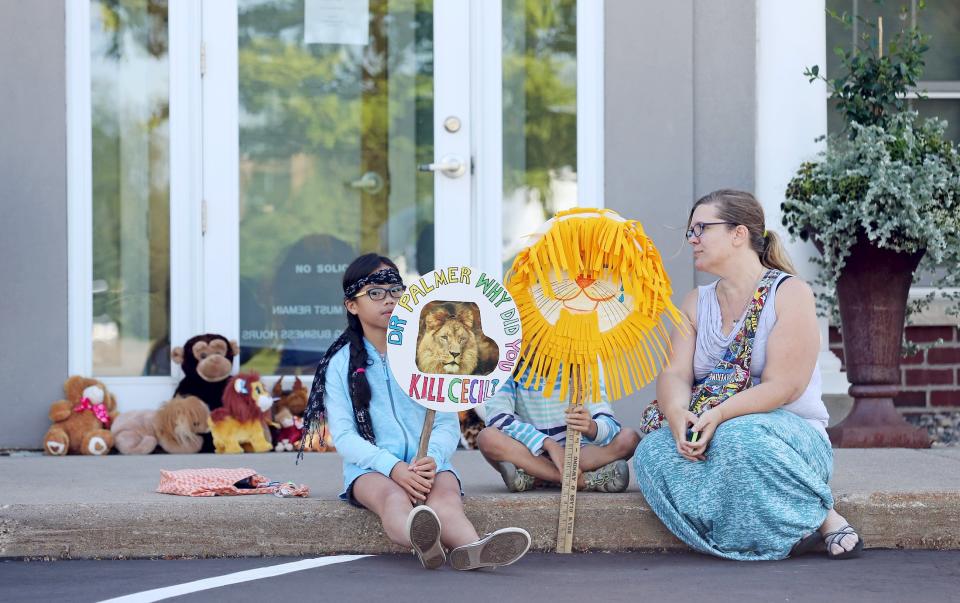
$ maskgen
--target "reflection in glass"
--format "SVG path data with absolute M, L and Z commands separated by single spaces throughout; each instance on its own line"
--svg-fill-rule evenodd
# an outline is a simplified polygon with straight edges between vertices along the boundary
M 93 214 L 93 372 L 99 376 L 169 375 L 169 80 L 167 0 L 95 0 L 91 2 L 91 67 Z
M 927 0 L 925 9 L 917 12 L 917 23 L 921 31 L 931 35 L 930 49 L 926 54 L 926 66 L 922 80 L 943 80 L 960 81 L 960 4 L 955 0 Z
M 919 10 L 916 0 L 890 1 L 879 3 L 874 0 L 827 0 L 826 7 L 838 12 L 858 15 L 871 24 L 876 24 L 878 17 L 883 16 L 885 44 L 889 42 L 897 31 L 917 25 L 920 31 L 931 36 L 930 48 L 924 55 L 926 66 L 921 80 L 928 81 L 960 81 L 960 4 L 954 0 L 927 0 L 925 9 Z M 827 54 L 828 76 L 836 78 L 839 61 L 833 52 L 834 47 L 852 48 L 854 36 L 868 33 L 875 38 L 876 30 L 858 22 L 856 32 L 845 28 L 827 15 Z
M 577 193 L 576 40 L 576 0 L 503 0 L 503 7 L 503 218 L 503 260 L 506 270 L 517 252 L 525 245 L 523 236 L 532 232 L 557 211 L 578 205 Z M 596 204 L 595 200 L 583 200 L 584 205 Z
M 417 173 L 416 164 L 433 161 L 433 30 L 431 0 L 369 0 L 367 44 L 344 44 L 316 37 L 321 28 L 305 27 L 305 19 L 318 17 L 302 0 L 240 0 L 238 4 L 240 128 L 240 317 L 242 367 L 266 374 L 309 372 L 345 325 L 341 281 L 346 265 L 359 253 L 378 252 L 393 258 L 408 278 L 433 268 L 433 175 Z

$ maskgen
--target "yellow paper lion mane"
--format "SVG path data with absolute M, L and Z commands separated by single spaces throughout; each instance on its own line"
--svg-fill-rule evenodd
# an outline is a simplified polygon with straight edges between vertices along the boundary
M 668 320 L 685 330 L 680 313 L 670 299 L 672 288 L 658 252 L 638 221 L 627 220 L 608 209 L 576 208 L 560 212 L 533 236 L 533 242 L 517 255 L 507 276 L 507 287 L 521 315 L 522 331 L 521 363 L 517 375 L 530 368 L 525 386 L 543 378 L 545 396 L 550 397 L 560 376 L 560 398 L 578 402 L 600 400 L 600 365 L 609 399 L 618 399 L 649 383 L 669 360 L 670 341 L 664 321 Z M 547 321 L 535 304 L 532 289 L 538 283 L 547 297 L 555 297 L 549 277 L 552 271 L 575 277 L 605 278 L 622 284 L 624 292 L 633 299 L 632 311 L 617 325 L 604 332 L 599 331 L 597 314 L 569 314 L 555 325 Z

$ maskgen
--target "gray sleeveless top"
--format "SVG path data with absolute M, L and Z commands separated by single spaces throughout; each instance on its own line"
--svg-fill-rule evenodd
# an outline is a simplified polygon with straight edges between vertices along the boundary
M 716 366 L 742 326 L 745 315 L 741 316 L 735 327 L 727 335 L 723 335 L 721 314 L 716 291 L 717 280 L 710 284 L 698 288 L 697 327 L 697 337 L 694 361 L 694 375 L 697 380 L 703 379 Z M 822 399 L 822 380 L 818 362 L 805 391 L 795 400 L 785 404 L 782 408 L 804 419 L 814 427 L 825 437 L 829 416 Z M 751 375 L 755 385 L 760 382 L 765 365 L 767 339 L 777 320 L 775 305 L 777 289 L 782 281 L 792 275 L 781 274 L 772 286 L 762 310 L 752 352 Z

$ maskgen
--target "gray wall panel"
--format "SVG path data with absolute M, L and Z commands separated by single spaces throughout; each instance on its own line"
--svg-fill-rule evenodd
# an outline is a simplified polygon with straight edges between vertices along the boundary
M 0 207 L 4 218 L 0 246 L 0 281 L 5 285 L 0 301 L 0 380 L 6 391 L 0 402 L 4 420 L 0 422 L 0 448 L 38 448 L 49 423 L 47 412 L 50 403 L 62 397 L 62 384 L 67 375 L 67 267 L 65 65 L 65 34 L 64 3 L 60 0 L 0 0 L 0 70 L 4 83 L 0 88 Z
M 721 187 L 753 188 L 755 121 L 755 0 L 732 0 L 725 2 L 607 0 L 605 20 L 605 181 L 607 206 L 642 222 L 660 250 L 673 283 L 676 304 L 698 282 L 706 280 L 694 274 L 690 253 L 682 238 L 689 209 L 697 196 Z M 643 406 L 656 395 L 652 384 L 643 391 L 615 404 L 624 425 L 637 425 Z
M 640 220 L 660 251 L 674 287 L 674 299 L 677 304 L 694 283 L 692 262 L 683 242 L 682 232 L 694 192 L 694 134 L 696 120 L 694 110 L 694 0 L 665 2 L 626 0 L 608 0 L 605 5 L 605 204 L 627 217 Z M 643 391 L 616 403 L 616 411 L 625 425 L 634 426 L 638 423 L 642 407 L 655 396 L 652 384 Z
M 726 0 L 722 2 L 699 2 L 694 7 L 694 108 L 696 127 L 694 133 L 694 189 L 696 198 L 720 188 L 730 188 L 753 191 L 755 186 L 756 94 L 756 23 L 755 0 Z M 697 284 L 705 284 L 715 279 L 712 275 L 696 273 Z

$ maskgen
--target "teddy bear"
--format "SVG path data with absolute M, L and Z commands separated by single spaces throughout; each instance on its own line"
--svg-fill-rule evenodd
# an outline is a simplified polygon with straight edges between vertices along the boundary
M 304 434 L 302 426 L 302 416 L 307 406 L 309 394 L 298 375 L 290 392 L 284 392 L 282 388 L 282 379 L 277 381 L 273 389 L 273 397 L 277 399 L 273 407 L 274 421 L 286 409 L 293 415 L 295 423 L 300 431 L 296 438 L 291 440 L 294 450 L 300 450 L 300 440 Z M 316 431 L 308 436 L 303 448 L 305 452 L 332 452 L 336 450 L 333 444 L 326 422 L 322 422 Z M 275 437 L 275 441 L 280 441 Z
M 184 374 L 173 395 L 182 397 L 195 396 L 204 402 L 211 412 L 221 406 L 224 389 L 232 371 L 234 357 L 239 354 L 239 346 L 235 340 L 230 340 L 219 334 L 210 333 L 195 336 L 187 340 L 183 347 L 175 347 L 171 352 L 171 359 L 180 366 Z M 202 436 L 203 443 L 201 451 L 206 452 L 214 451 L 212 436 L 208 434 Z
M 229 380 L 223 394 L 222 406 L 212 411 L 208 420 L 216 453 L 266 452 L 274 449 L 269 440 L 270 434 L 267 424 L 267 413 L 273 405 L 273 400 L 256 373 L 241 373 Z
M 78 376 L 70 376 L 64 383 L 65 400 L 58 401 L 51 405 L 48 415 L 53 424 L 44 437 L 43 444 L 44 453 L 48 455 L 59 456 L 68 454 L 105 455 L 109 453 L 114 443 L 113 436 L 109 430 L 111 423 L 117 415 L 116 400 L 103 383 L 95 379 Z
M 299 441 L 303 433 L 303 422 L 301 418 L 296 416 L 286 407 L 282 407 L 273 413 L 273 419 L 271 424 L 277 428 L 273 433 L 274 448 L 277 452 L 292 451 L 295 449 L 294 444 Z
M 176 396 L 162 405 L 156 412 L 154 420 L 154 426 L 158 442 L 161 448 L 168 453 L 175 454 L 191 454 L 200 452 L 204 444 L 204 435 L 209 433 L 209 410 L 205 402 L 196 396 L 188 396 L 184 397 Z
M 282 385 L 283 378 L 278 379 L 273 388 L 272 395 L 275 401 L 274 409 L 287 408 L 294 416 L 301 417 L 305 411 L 308 401 L 308 393 L 299 376 L 296 376 L 292 389 L 288 392 L 283 390 Z
M 151 454 L 157 446 L 158 442 L 154 425 L 155 417 L 157 413 L 155 410 L 135 410 L 120 413 L 113 422 L 110 429 L 113 435 L 116 449 L 123 454 Z

